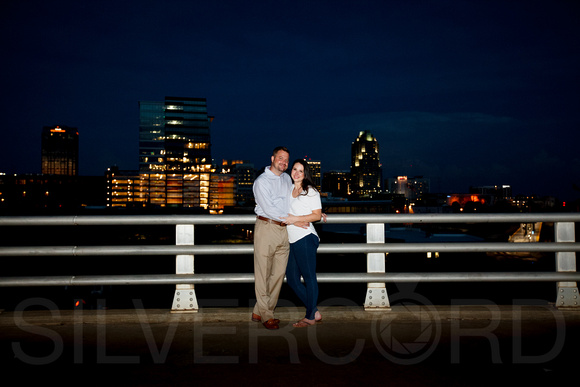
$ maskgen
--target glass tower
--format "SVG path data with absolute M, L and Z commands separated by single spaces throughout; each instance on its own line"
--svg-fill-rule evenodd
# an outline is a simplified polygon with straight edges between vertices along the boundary
M 212 119 L 207 113 L 206 98 L 166 97 L 164 102 L 139 102 L 140 114 L 140 144 L 139 148 L 140 156 L 139 163 L 141 172 L 168 171 L 197 171 L 200 165 L 211 163 L 210 123 Z
M 149 204 L 165 206 L 202 207 L 208 208 L 209 202 L 210 174 L 212 170 L 211 157 L 210 125 L 213 118 L 207 115 L 207 104 L 205 98 L 166 97 L 163 102 L 139 102 L 140 118 L 139 135 L 139 172 L 142 180 L 148 180 L 148 198 Z
M 165 171 L 165 166 L 164 160 L 165 154 L 165 127 L 164 104 L 161 102 L 139 102 L 140 119 L 139 134 L 139 170 L 143 172 L 160 171 Z

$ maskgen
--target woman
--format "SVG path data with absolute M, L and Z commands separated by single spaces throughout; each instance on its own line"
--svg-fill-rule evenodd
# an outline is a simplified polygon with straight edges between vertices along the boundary
M 322 212 L 320 195 L 312 182 L 308 164 L 300 159 L 293 162 L 291 173 L 293 184 L 290 200 L 290 214 L 285 219 L 290 245 L 290 250 L 286 272 L 287 282 L 307 308 L 305 318 L 292 325 L 296 327 L 306 327 L 314 324 L 322 319 L 317 309 L 318 289 L 316 274 L 316 252 L 319 245 L 319 238 L 312 223 L 320 220 Z M 304 228 L 293 225 L 297 222 L 308 222 L 309 226 Z M 304 283 L 300 282 L 303 277 Z

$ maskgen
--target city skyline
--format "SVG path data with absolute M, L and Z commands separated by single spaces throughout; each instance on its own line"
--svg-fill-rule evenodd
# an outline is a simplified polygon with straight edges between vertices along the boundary
M 473 185 L 510 184 L 515 193 L 553 195 L 564 200 L 577 200 L 580 162 L 575 139 L 579 124 L 580 54 L 576 48 L 580 38 L 577 5 L 567 1 L 483 2 L 456 1 L 427 3 L 405 2 L 304 1 L 200 4 L 178 1 L 145 4 L 128 1 L 115 5 L 115 11 L 102 4 L 32 1 L 11 3 L 2 14 L 2 48 L 5 54 L 1 111 L 6 120 L 3 134 L 10 139 L 0 144 L 0 173 L 40 173 L 40 128 L 47 125 L 67 125 L 80 129 L 80 175 L 102 175 L 108 166 L 137 170 L 138 134 L 138 101 L 177 95 L 204 97 L 215 119 L 212 125 L 212 158 L 247 159 L 258 168 L 268 164 L 271 149 L 280 144 L 289 147 L 292 158 L 306 157 L 322 161 L 323 171 L 349 169 L 350 145 L 360 131 L 370 130 L 380 143 L 384 178 L 400 175 L 430 177 L 432 191 L 460 192 Z M 179 12 L 164 12 L 168 6 Z
M 437 190 L 432 192 L 445 193 L 467 193 L 471 187 L 475 187 L 489 185 L 506 185 L 510 186 L 509 182 L 490 182 L 486 183 L 476 182 L 474 184 L 455 191 L 449 190 Z M 389 176 L 383 176 L 381 180 L 381 188 L 376 192 L 390 192 L 386 184 L 387 180 L 391 179 L 395 179 L 402 176 L 406 178 L 408 176 L 432 179 L 430 176 L 406 174 L 402 173 Z M 140 162 L 137 161 L 132 163 L 138 167 L 134 168 L 128 168 L 124 165 L 115 164 L 107 166 L 102 174 L 79 174 L 82 176 L 103 176 L 107 174 L 110 167 L 117 167 L 126 170 L 139 170 Z M 347 172 L 350 174 L 352 171 L 351 165 L 352 161 L 349 164 L 349 168 L 337 169 L 324 169 L 324 160 L 317 160 L 321 166 L 322 174 L 326 172 Z M 222 160 L 231 160 L 232 158 L 225 155 L 216 158 L 212 154 L 212 160 L 219 169 Z M 356 142 L 361 135 L 374 137 L 371 131 L 367 130 L 360 131 L 357 137 L 351 142 L 351 146 Z M 295 156 L 291 155 L 291 159 L 300 158 L 310 159 L 307 155 L 301 156 Z M 257 165 L 252 162 L 252 163 L 257 171 L 267 165 Z M 521 192 L 516 195 L 533 195 L 536 193 L 530 192 Z M 24 174 L 29 173 L 42 173 L 37 171 L 30 171 L 26 172 L 19 172 Z M 352 155 L 350 154 L 344 156 L 350 160 L 352 159 Z M 541 196 L 554 196 L 552 193 L 548 193 Z M 139 161 L 140 157 L 136 152 L 135 156 Z M 271 155 L 271 151 L 266 150 L 267 155 Z M 79 153 L 79 157 L 82 158 L 82 149 Z M 192 97 L 184 97 L 188 99 Z M 198 99 L 197 97 L 193 97 L 194 99 Z M 44 127 L 43 131 L 48 127 Z M 243 160 L 248 161 L 244 157 Z M 0 173 L 4 173 L 1 169 Z M 137 148 L 139 147 L 137 143 Z

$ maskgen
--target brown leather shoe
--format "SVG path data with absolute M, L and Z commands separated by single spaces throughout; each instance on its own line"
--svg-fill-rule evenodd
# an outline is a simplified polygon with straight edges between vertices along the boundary
M 276 319 L 269 319 L 269 320 L 263 323 L 264 327 L 267 329 L 272 330 L 279 329 L 279 322 L 276 322 Z
M 254 313 L 252 313 L 252 317 L 251 320 L 255 322 L 261 322 L 261 316 Z M 274 319 L 274 320 L 278 325 L 280 322 L 280 320 L 278 319 Z

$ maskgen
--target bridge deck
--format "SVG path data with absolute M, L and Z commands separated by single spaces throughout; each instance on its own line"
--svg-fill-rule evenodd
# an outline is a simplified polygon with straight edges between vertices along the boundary
M 6 373 L 18 375 L 19 382 L 54 382 L 66 385 L 209 385 L 263 383 L 293 386 L 302 384 L 317 385 L 351 385 L 358 382 L 373 385 L 450 385 L 487 386 L 506 380 L 533 385 L 562 382 L 577 373 L 580 357 L 580 310 L 559 310 L 547 305 L 493 305 L 453 306 L 395 305 L 390 312 L 366 312 L 360 307 L 329 306 L 321 308 L 323 322 L 312 327 L 297 329 L 289 324 L 302 316 L 303 308 L 277 308 L 277 316 L 282 320 L 280 331 L 270 331 L 250 320 L 250 308 L 208 308 L 194 314 L 173 314 L 165 310 L 76 310 L 8 312 L 0 313 L 0 360 Z

